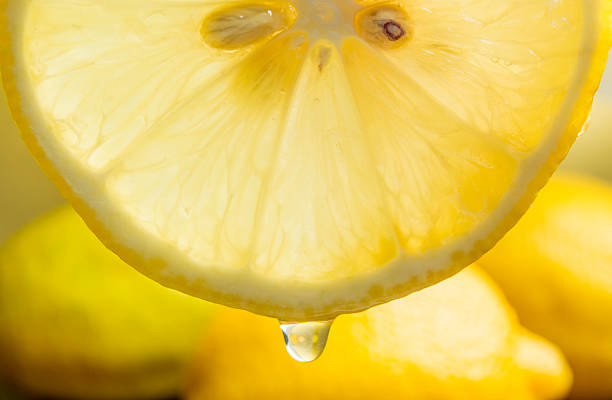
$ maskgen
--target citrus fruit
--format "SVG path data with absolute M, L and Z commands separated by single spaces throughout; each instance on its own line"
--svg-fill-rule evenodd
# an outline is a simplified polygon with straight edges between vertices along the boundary
M 493 399 L 538 400 L 562 398 L 571 384 L 571 374 L 561 354 L 554 346 L 526 331 L 518 323 L 514 314 L 493 282 L 475 267 L 470 267 L 444 282 L 399 300 L 359 313 L 339 317 L 332 328 L 326 352 L 315 364 L 294 363 L 278 344 L 278 325 L 272 320 L 236 310 L 223 311 L 204 337 L 185 398 L 189 400 L 222 400 L 287 398 L 296 400 L 329 399 L 382 399 L 489 400 Z
M 579 175 L 559 174 L 550 181 L 526 215 L 495 248 L 479 261 L 501 286 L 525 326 L 560 346 L 575 373 L 574 397 L 590 399 L 610 399 L 612 394 L 612 322 L 609 317 L 612 312 L 612 185 Z
M 474 0 L 355 1 L 349 0 L 242 1 L 180 0 L 4 0 L 2 69 L 4 85 L 15 118 L 33 154 L 102 241 L 137 269 L 167 286 L 212 301 L 291 321 L 328 319 L 345 312 L 354 312 L 403 296 L 453 274 L 489 249 L 516 221 L 556 167 L 585 123 L 603 70 L 610 43 L 610 5 L 608 0 L 512 0 L 493 3 Z
M 34 222 L 12 237 L 0 250 L 0 378 L 25 391 L 46 398 L 114 399 L 165 398 L 177 394 L 183 384 L 185 367 L 202 335 L 213 311 L 210 304 L 163 287 L 137 273 L 101 244 L 72 209 L 64 206 Z

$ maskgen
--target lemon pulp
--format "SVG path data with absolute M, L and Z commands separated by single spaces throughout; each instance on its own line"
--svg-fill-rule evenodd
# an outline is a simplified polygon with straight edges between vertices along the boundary
M 5 0 L 3 81 L 14 114 L 32 151 L 98 236 L 129 263 L 163 284 L 210 300 L 291 321 L 327 320 L 342 312 L 353 312 L 402 296 L 451 275 L 490 248 L 519 217 L 567 151 L 587 117 L 609 47 L 609 1 L 599 0 L 514 0 L 485 5 L 480 1 L 334 1 L 88 0 Z

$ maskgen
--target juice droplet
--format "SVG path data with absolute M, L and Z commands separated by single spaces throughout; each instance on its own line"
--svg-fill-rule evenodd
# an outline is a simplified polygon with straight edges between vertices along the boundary
M 315 360 L 323 353 L 328 337 L 333 320 L 328 321 L 293 323 L 280 321 L 280 326 L 284 337 L 286 348 L 291 357 L 300 362 L 310 362 Z

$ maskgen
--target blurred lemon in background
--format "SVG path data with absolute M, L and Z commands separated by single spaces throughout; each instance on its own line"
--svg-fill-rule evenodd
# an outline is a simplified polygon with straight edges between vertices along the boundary
M 479 261 L 501 286 L 525 326 L 559 345 L 569 360 L 575 374 L 574 396 L 580 398 L 612 398 L 612 292 L 612 185 L 577 175 L 557 174 L 543 190 L 533 206 L 512 231 L 490 252 Z
M 14 385 L 38 395 L 71 398 L 159 398 L 176 394 L 182 384 L 185 363 L 189 360 L 211 314 L 212 306 L 202 301 L 165 288 L 141 275 L 125 264 L 98 241 L 72 209 L 64 207 L 29 225 L 6 243 L 0 250 L 0 369 L 4 378 Z
M 490 280 L 475 267 L 471 267 L 451 279 L 400 300 L 361 313 L 339 317 L 332 329 L 327 350 L 319 360 L 311 364 L 301 364 L 293 361 L 279 344 L 281 339 L 277 321 L 252 315 L 243 311 L 227 310 L 209 330 L 196 366 L 193 381 L 186 397 L 191 400 L 223 400 L 284 398 L 296 400 L 309 399 L 487 399 L 554 399 L 563 397 L 570 385 L 571 375 L 562 356 L 556 348 L 520 327 L 502 295 Z

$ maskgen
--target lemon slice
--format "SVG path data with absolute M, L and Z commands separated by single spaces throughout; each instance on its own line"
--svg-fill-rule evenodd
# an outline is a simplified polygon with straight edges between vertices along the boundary
M 4 13 L 3 83 L 14 115 L 32 152 L 97 235 L 127 262 L 163 284 L 206 299 L 287 320 L 318 320 L 356 311 L 406 295 L 453 274 L 488 250 L 522 214 L 582 129 L 603 70 L 610 42 L 608 0 L 509 0 L 494 3 L 471 0 L 354 1 L 350 0 L 241 1 L 183 0 L 7 0 Z

